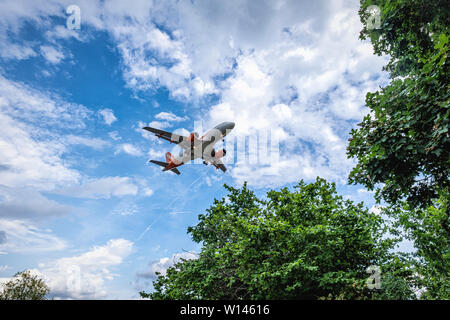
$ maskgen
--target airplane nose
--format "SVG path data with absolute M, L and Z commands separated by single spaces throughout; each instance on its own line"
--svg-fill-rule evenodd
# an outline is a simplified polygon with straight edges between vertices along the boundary
M 227 130 L 231 130 L 230 131 L 235 127 L 235 123 L 233 122 L 223 122 L 216 127 L 214 128 L 219 129 L 223 136 L 227 134 Z

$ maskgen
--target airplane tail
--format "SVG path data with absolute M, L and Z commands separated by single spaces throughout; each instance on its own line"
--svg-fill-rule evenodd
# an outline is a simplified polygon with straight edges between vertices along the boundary
M 169 170 L 177 174 L 178 175 L 180 175 L 180 171 L 176 168 L 169 169 L 165 169 L 167 168 L 169 164 L 168 162 L 164 162 L 155 160 L 151 160 L 149 161 L 160 166 L 164 167 L 163 171 L 165 171 Z M 167 159 L 167 154 L 166 155 L 166 161 Z M 169 152 L 168 153 L 168 154 L 172 155 Z
M 163 167 L 167 167 L 168 165 L 168 163 L 160 161 L 152 160 L 150 160 L 148 161 Z
M 178 175 L 180 175 L 180 171 L 176 168 L 173 168 L 169 170 L 177 174 Z
M 177 162 L 174 156 L 169 152 L 168 151 L 165 155 L 166 159 L 166 162 L 169 163 L 177 163 Z

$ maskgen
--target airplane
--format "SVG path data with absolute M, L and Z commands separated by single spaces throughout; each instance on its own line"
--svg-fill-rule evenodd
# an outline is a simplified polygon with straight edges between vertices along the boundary
M 177 158 L 169 152 L 165 153 L 166 161 L 148 160 L 150 162 L 163 167 L 163 171 L 167 171 L 169 170 L 179 175 L 180 171 L 176 168 L 192 160 L 199 158 L 203 159 L 203 164 L 207 165 L 210 164 L 214 165 L 216 169 L 219 169 L 226 173 L 226 168 L 221 160 L 226 154 L 226 150 L 222 149 L 217 151 L 214 150 L 214 144 L 222 139 L 234 128 L 235 124 L 232 122 L 223 122 L 210 130 L 200 138 L 197 132 L 192 132 L 188 137 L 161 130 L 156 128 L 148 127 L 143 127 L 143 129 L 153 133 L 159 138 L 163 139 L 176 144 L 182 148 Z

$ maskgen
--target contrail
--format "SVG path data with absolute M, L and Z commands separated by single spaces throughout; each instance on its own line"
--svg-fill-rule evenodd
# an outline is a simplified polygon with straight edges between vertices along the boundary
M 151 224 L 149 224 L 137 239 L 135 242 L 139 241 L 146 233 L 151 227 L 163 214 L 164 213 L 160 213 Z M 187 188 L 189 188 L 194 184 L 201 178 L 206 174 L 204 173 L 202 173 L 199 177 L 192 182 Z M 173 203 L 182 197 L 181 196 L 181 195 L 179 195 L 179 196 L 173 199 L 171 203 L 166 207 L 169 208 L 173 205 Z
M 137 239 L 136 242 L 140 240 L 151 227 L 160 217 L 161 215 L 162 214 L 158 215 L 154 221 L 149 225 L 146 228 Z

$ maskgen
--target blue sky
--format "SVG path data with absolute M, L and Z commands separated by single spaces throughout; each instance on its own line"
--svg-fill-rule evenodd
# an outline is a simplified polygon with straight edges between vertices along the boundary
M 0 278 L 7 279 L 18 271 L 29 269 L 45 278 L 56 298 L 92 299 L 111 298 L 135 299 L 141 289 L 150 290 L 155 271 L 163 271 L 180 257 L 194 258 L 200 247 L 191 241 L 186 231 L 214 200 L 225 195 L 223 183 L 239 186 L 245 181 L 262 197 L 269 188 L 291 187 L 301 179 L 312 181 L 319 175 L 337 183 L 340 194 L 356 201 L 363 201 L 373 210 L 373 194 L 358 186 L 348 186 L 345 180 L 354 162 L 346 158 L 345 149 L 349 133 L 365 115 L 364 96 L 389 80 L 381 70 L 386 58 L 374 56 L 370 44 L 359 40 L 358 1 L 73 1 L 0 1 L 0 206 Z M 175 150 L 173 146 L 156 139 L 141 129 L 146 124 L 181 133 L 190 133 L 199 122 L 205 131 L 223 121 L 234 121 L 236 125 L 229 142 L 269 131 L 280 141 L 279 161 L 267 165 L 251 164 L 241 158 L 228 165 L 226 174 L 198 163 L 182 167 L 180 176 L 161 172 L 159 167 L 145 164 L 149 158 L 163 160 L 165 151 Z M 68 29 L 66 7 L 76 4 L 80 9 L 80 29 Z

